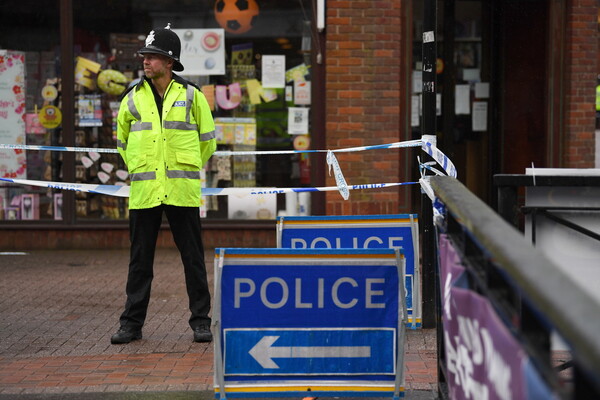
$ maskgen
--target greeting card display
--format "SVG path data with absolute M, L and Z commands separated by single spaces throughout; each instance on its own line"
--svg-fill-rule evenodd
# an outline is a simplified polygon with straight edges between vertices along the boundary
M 21 220 L 39 220 L 39 194 L 23 194 L 21 197 Z

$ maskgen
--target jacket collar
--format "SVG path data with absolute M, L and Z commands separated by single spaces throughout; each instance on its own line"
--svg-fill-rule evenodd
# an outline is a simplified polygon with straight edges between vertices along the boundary
M 173 73 L 172 76 L 172 80 L 180 84 L 185 88 L 187 88 L 188 83 L 189 82 L 178 75 Z M 150 83 L 150 79 L 145 76 L 144 75 L 143 79 L 140 79 L 136 86 L 136 90 L 139 90 L 143 86 L 145 81 L 149 81 L 147 82 Z

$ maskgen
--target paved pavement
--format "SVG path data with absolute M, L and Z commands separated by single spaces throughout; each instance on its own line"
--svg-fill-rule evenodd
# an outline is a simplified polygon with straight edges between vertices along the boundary
M 182 265 L 176 249 L 158 249 L 155 260 L 155 276 L 147 321 L 143 331 L 144 339 L 125 345 L 110 345 L 110 337 L 118 327 L 118 319 L 125 301 L 124 290 L 128 259 L 128 250 L 85 251 L 36 251 L 21 255 L 0 254 L 0 399 L 161 399 L 212 399 L 213 367 L 213 344 L 194 343 L 187 321 L 189 317 Z M 434 400 L 436 384 L 436 338 L 433 330 L 409 330 L 407 338 L 405 362 L 406 374 L 406 398 Z M 211 291 L 214 253 L 209 250 L 206 255 Z

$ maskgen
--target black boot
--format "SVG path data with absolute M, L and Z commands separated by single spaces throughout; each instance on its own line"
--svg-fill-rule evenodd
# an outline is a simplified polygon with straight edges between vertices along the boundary
M 208 325 L 201 325 L 193 329 L 194 335 L 194 342 L 212 342 L 213 338 L 213 336 Z
M 125 344 L 135 340 L 138 340 L 142 338 L 142 332 L 138 330 L 132 330 L 123 328 L 119 328 L 119 329 L 111 338 L 111 344 Z

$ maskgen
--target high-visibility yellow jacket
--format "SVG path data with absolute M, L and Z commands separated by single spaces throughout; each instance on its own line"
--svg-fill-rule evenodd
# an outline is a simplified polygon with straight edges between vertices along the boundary
M 188 207 L 199 207 L 201 195 L 200 170 L 216 149 L 213 117 L 205 97 L 198 89 L 175 74 L 164 94 L 161 117 L 149 82 L 144 78 L 122 98 L 118 116 L 117 131 L 117 148 L 129 171 L 131 184 L 129 202 L 129 209 L 142 209 L 155 207 L 163 204 Z

